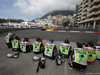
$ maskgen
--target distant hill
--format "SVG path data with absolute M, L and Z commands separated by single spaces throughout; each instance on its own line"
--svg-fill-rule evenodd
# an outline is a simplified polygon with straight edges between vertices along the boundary
M 47 18 L 47 16 L 52 15 L 50 16 L 54 16 L 58 14 L 61 14 L 65 16 L 69 15 L 73 15 L 75 11 L 69 10 L 58 10 L 48 13 L 41 17 L 41 19 Z

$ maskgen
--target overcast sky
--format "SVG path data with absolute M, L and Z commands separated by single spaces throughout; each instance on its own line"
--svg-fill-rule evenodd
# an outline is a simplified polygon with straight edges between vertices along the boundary
M 31 19 L 38 18 L 47 13 L 55 10 L 66 10 L 68 9 L 68 5 L 70 10 L 75 10 L 76 3 L 77 4 L 81 4 L 79 3 L 83 0 L 0 0 L 0 17 L 8 18 L 12 18 L 25 19 L 29 18 Z

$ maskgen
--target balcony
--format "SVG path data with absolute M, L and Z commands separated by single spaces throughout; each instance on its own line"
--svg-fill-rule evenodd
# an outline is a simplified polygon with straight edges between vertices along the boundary
M 83 5 L 82 4 L 78 7 L 81 9 Z
M 86 12 L 88 8 L 85 8 L 84 10 L 83 8 L 83 12 Z
M 93 1 L 90 5 L 90 7 L 94 5 L 96 2 L 100 2 L 100 0 L 93 0 Z
M 84 6 L 84 7 L 88 6 L 88 4 L 87 2 Z
M 92 21 L 95 19 L 93 18 L 89 18 L 91 19 L 87 19 L 82 22 L 87 22 Z
M 77 19 L 77 21 L 80 21 L 80 19 Z
M 79 14 L 78 18 L 82 17 L 80 16 Z
M 95 18 L 95 20 L 100 20 L 100 17 L 96 17 L 98 18 Z
M 98 5 L 96 5 L 89 9 L 89 12 L 93 11 L 95 9 L 99 9 L 100 8 L 100 4 Z
M 79 17 L 82 15 L 79 13 L 78 16 Z
M 86 15 L 87 12 L 84 12 L 82 15 L 84 15 L 82 16 Z
M 83 23 L 91 21 L 95 20 L 93 19 L 95 18 L 91 18 L 89 19 L 83 20 L 77 23 Z
M 81 19 L 81 16 L 77 17 Z
M 88 15 L 88 17 L 92 17 L 91 16 L 100 14 L 100 10 L 97 12 L 93 12 Z
M 98 14 L 100 14 L 100 10 L 97 12 L 95 12 L 96 16 Z
M 82 20 L 86 18 L 84 15 L 82 18 Z
M 82 8 L 80 8 L 79 11 L 80 13 L 82 10 Z
M 89 14 L 88 17 L 90 17 L 96 14 L 94 13 L 96 12 L 93 12 Z
M 89 0 L 84 0 L 84 3 L 87 3 L 88 1 Z

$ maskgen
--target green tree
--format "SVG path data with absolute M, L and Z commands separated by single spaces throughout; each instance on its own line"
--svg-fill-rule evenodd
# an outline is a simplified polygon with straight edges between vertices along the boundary
M 63 26 L 68 26 L 68 25 L 70 22 L 71 21 L 67 21 L 63 23 Z

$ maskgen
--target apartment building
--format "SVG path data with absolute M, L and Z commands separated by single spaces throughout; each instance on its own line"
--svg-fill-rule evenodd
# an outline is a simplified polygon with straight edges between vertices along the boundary
M 58 25 L 58 23 L 57 19 L 52 19 L 52 24 L 57 25 Z
M 95 29 L 96 28 L 100 29 L 100 0 L 83 0 L 80 5 L 79 8 L 79 10 L 77 14 L 76 13 L 76 17 L 75 21 L 76 21 L 79 28 L 91 28 Z
M 78 13 L 77 13 L 75 14 L 74 15 L 74 27 L 78 27 Z

